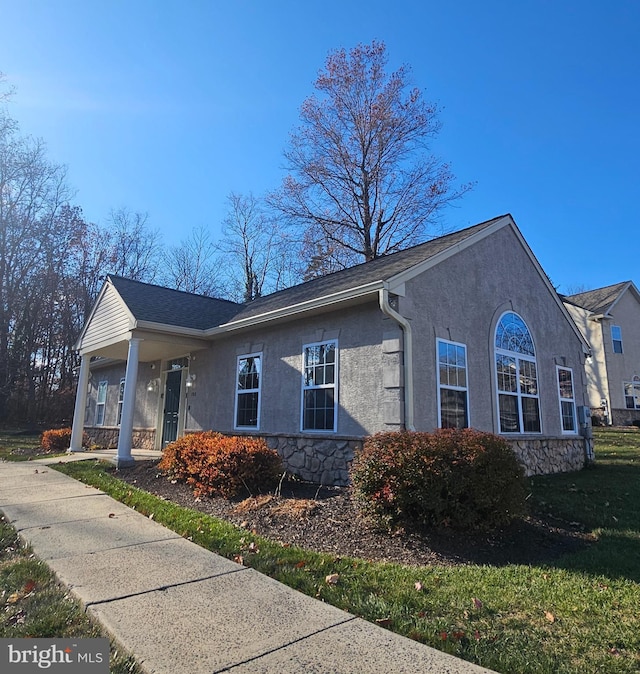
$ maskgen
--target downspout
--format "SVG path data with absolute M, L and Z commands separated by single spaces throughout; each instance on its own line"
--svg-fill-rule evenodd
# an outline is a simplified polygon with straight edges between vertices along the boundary
M 379 305 L 382 312 L 397 322 L 400 326 L 402 330 L 404 338 L 403 369 L 404 367 L 404 403 L 405 429 L 411 431 L 415 431 L 414 418 L 414 389 L 413 366 L 413 347 L 412 330 L 410 321 L 392 308 L 389 302 L 389 293 L 388 288 L 384 287 L 379 290 Z

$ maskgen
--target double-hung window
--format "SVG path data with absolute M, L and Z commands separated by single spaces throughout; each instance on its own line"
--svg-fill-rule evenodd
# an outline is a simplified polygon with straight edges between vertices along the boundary
M 558 366 L 557 371 L 562 429 L 563 433 L 573 433 L 577 432 L 575 399 L 574 391 L 572 369 Z
M 261 352 L 238 357 L 237 363 L 235 418 L 235 428 L 259 428 L 260 418 L 260 397 L 262 374 L 261 368 L 262 356 Z
M 108 383 L 107 381 L 100 381 L 98 385 L 96 404 L 95 426 L 100 426 L 104 425 L 106 400 Z
M 623 345 L 621 331 L 621 326 L 612 325 L 611 328 L 612 348 L 614 353 L 619 354 L 623 354 Z
M 437 340 L 438 365 L 439 427 L 444 428 L 467 428 L 469 424 L 466 345 L 442 340 Z
M 624 382 L 624 386 L 625 408 L 634 410 L 640 409 L 640 377 L 635 376 L 631 382 Z
M 495 345 L 495 353 L 500 433 L 541 433 L 541 426 L 537 368 L 533 341 L 528 328 L 522 318 L 513 312 L 506 312 L 501 318 L 496 328 Z
M 117 425 L 120 426 L 121 422 L 123 406 L 124 395 L 125 383 L 125 378 L 121 378 L 119 386 L 118 404 L 117 413 Z
M 338 363 L 337 354 L 338 346 L 336 340 L 312 344 L 303 346 L 302 418 L 302 430 L 324 431 L 337 431 L 337 371 Z

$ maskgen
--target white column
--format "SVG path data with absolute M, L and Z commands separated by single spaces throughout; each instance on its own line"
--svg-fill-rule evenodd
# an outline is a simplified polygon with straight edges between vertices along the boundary
M 83 451 L 82 441 L 86 409 L 88 384 L 90 371 L 89 370 L 90 356 L 82 356 L 77 387 L 70 445 L 67 452 L 78 452 Z
M 117 467 L 125 467 L 133 464 L 134 460 L 131 454 L 132 444 L 133 422 L 135 405 L 138 365 L 140 339 L 132 338 L 129 343 L 122 407 L 122 411 L 117 451 L 116 464 Z

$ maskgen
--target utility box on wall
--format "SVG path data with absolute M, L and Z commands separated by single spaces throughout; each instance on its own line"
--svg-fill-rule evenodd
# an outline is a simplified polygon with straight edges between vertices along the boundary
M 579 433 L 584 437 L 589 439 L 593 437 L 592 428 L 591 409 L 587 406 L 577 406 L 577 413 L 579 428 Z

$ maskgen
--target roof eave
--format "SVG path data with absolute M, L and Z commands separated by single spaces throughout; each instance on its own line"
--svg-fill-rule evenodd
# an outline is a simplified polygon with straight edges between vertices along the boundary
M 369 295 L 376 296 L 378 291 L 384 287 L 385 282 L 381 279 L 366 284 L 309 300 L 246 318 L 236 321 L 232 321 L 203 331 L 207 337 L 252 327 L 269 322 L 277 321 L 301 314 L 337 305 L 345 302 L 364 298 Z

